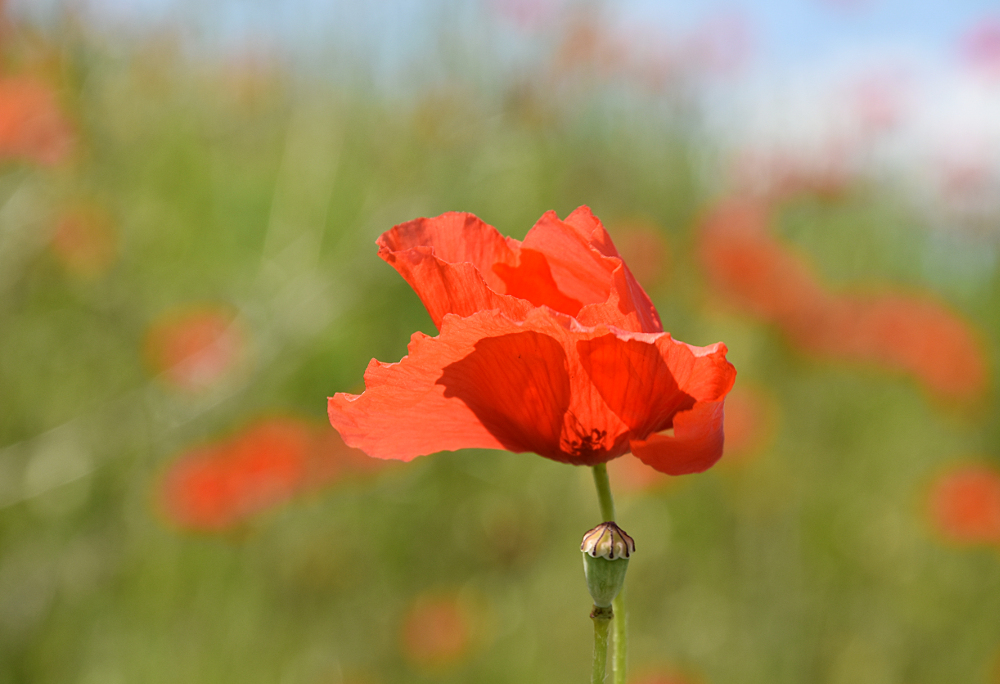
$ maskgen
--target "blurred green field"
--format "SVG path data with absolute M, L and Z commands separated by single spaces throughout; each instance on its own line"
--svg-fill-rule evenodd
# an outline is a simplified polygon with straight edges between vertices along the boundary
M 54 38 L 21 33 L 5 44 L 5 74 L 30 74 L 51 85 L 74 137 L 72 150 L 53 164 L 11 156 L 0 169 L 0 683 L 201 683 L 580 682 L 588 677 L 592 641 L 578 543 L 599 516 L 589 471 L 525 454 L 471 451 L 435 455 L 359 477 L 331 481 L 219 531 L 190 531 L 164 513 L 159 489 L 170 464 L 187 449 L 227 439 L 267 416 L 290 416 L 323 431 L 327 395 L 358 390 L 369 359 L 399 360 L 413 331 L 436 333 L 418 298 L 376 254 L 375 237 L 398 222 L 453 210 L 470 211 L 518 239 L 549 208 L 564 216 L 586 203 L 622 244 L 641 234 L 635 258 L 660 250 L 643 279 L 668 331 L 692 345 L 726 341 L 732 362 L 767 419 L 750 420 L 754 446 L 705 473 L 644 487 L 612 468 L 621 524 L 638 542 L 627 584 L 634 682 L 897 684 L 1000 683 L 1000 560 L 996 543 L 961 543 L 936 528 L 926 502 L 936 477 L 961 462 L 997 465 L 1000 436 L 995 391 L 966 403 L 941 399 L 910 376 L 867 363 L 829 360 L 797 347 L 777 327 L 729 306 L 709 285 L 698 255 L 697 226 L 722 193 L 683 102 L 611 97 L 585 80 L 567 85 L 460 78 L 414 96 L 396 98 L 358 83 L 335 83 L 252 60 L 208 64 L 187 58 L 168 36 L 139 45 L 111 45 L 69 25 Z M 812 261 L 830 287 L 895 285 L 926 290 L 968 319 L 993 362 L 1000 333 L 1000 274 L 994 259 L 969 270 L 976 243 L 939 235 L 887 190 L 857 184 L 832 198 L 804 192 L 779 204 L 776 232 Z M 221 369 L 179 384 L 157 360 L 149 332 L 178 311 L 221 311 L 237 340 Z M 99 224 L 97 247 L 59 247 L 59 225 L 75 211 Z M 444 632 L 441 654 L 419 653 L 421 634 Z

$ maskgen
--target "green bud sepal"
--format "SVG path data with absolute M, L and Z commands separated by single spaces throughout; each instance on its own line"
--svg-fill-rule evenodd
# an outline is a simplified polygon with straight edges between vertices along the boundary
M 585 575 L 590 593 L 596 606 L 600 608 L 609 607 L 622 588 L 630 556 L 635 550 L 634 540 L 613 522 L 604 522 L 586 533 L 581 544 L 583 555 Z

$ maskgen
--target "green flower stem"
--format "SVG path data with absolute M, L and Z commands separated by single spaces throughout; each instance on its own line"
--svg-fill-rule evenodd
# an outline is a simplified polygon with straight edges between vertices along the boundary
M 612 608 L 600 608 L 595 605 L 591 615 L 594 625 L 594 651 L 592 677 L 592 684 L 605 684 L 606 671 L 609 633 L 609 627 L 612 620 Z
M 614 622 L 613 627 L 613 647 L 612 666 L 613 680 L 614 684 L 625 684 L 626 678 L 627 634 L 627 628 L 624 595 L 624 587 L 613 601 Z
M 602 463 L 593 466 L 593 475 L 598 496 L 602 518 L 602 522 L 615 522 L 615 508 L 610 486 L 606 465 Z
M 623 589 L 613 601 L 613 623 L 614 642 L 612 660 L 613 684 L 625 684 L 626 678 L 627 634 L 626 613 Z M 615 508 L 606 466 L 604 463 L 593 466 L 593 475 L 598 496 L 603 522 L 615 522 Z M 595 673 L 597 666 L 597 651 L 595 647 Z M 597 629 L 597 623 L 595 619 L 595 630 Z M 595 631 L 595 640 L 597 635 Z

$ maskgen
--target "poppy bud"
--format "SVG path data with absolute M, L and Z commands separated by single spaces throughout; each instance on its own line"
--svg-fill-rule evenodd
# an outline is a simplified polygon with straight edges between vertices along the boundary
M 581 547 L 583 553 L 584 567 L 588 588 L 597 608 L 604 608 L 611 606 L 613 600 L 621 590 L 628 565 L 629 557 L 635 550 L 634 540 L 613 522 L 605 522 L 592 529 L 584 535 Z

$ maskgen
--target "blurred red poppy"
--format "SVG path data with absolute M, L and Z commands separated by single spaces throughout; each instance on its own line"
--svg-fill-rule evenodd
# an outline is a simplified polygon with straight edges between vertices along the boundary
M 42 81 L 30 76 L 0 78 L 0 159 L 13 158 L 32 161 L 46 165 L 56 164 L 68 154 L 73 142 L 73 135 L 68 123 L 57 105 L 56 96 L 51 87 Z
M 59 219 L 50 244 L 52 251 L 68 271 L 84 276 L 95 276 L 105 271 L 115 259 L 117 246 L 115 233 L 110 218 L 107 213 L 95 207 L 78 207 L 63 214 Z
M 955 312 L 921 293 L 878 292 L 869 294 L 830 294 L 807 264 L 807 260 L 768 234 L 770 208 L 766 203 L 750 200 L 732 200 L 718 206 L 704 222 L 700 247 L 702 262 L 714 287 L 733 306 L 779 326 L 791 341 L 811 352 L 835 358 L 870 362 L 911 374 L 939 396 L 968 402 L 982 395 L 987 385 L 986 356 L 971 324 Z
M 653 670 L 638 674 L 636 677 L 630 679 L 630 684 L 700 684 L 701 678 L 694 678 L 684 675 L 672 670 L 658 669 L 660 670 Z
M 969 544 L 1000 544 L 1000 472 L 989 466 L 977 464 L 968 464 L 951 470 L 938 477 L 932 485 L 929 500 L 929 512 L 933 526 L 950 541 Z
M 920 294 L 884 293 L 867 296 L 847 295 L 839 297 L 827 310 L 825 327 L 828 333 L 821 343 L 818 334 L 813 334 L 810 341 L 816 349 L 843 358 L 874 361 L 887 368 L 906 372 L 920 379 L 926 387 L 941 397 L 969 401 L 985 393 L 988 377 L 984 351 L 970 324 L 947 307 Z
M 616 39 L 608 29 L 608 25 L 595 12 L 582 12 L 577 14 L 564 24 L 562 37 L 554 55 L 553 68 L 556 77 L 561 79 L 573 74 L 585 73 L 605 77 L 624 72 L 628 59 L 628 49 L 620 40 Z
M 704 221 L 700 245 L 701 259 L 714 289 L 732 305 L 763 320 L 778 324 L 791 337 L 812 336 L 815 329 L 824 330 L 825 314 L 832 302 L 802 257 L 781 245 L 767 234 L 770 217 L 769 208 L 765 203 L 752 200 L 731 200 L 716 207 Z
M 285 502 L 304 491 L 313 490 L 354 473 L 372 471 L 371 459 L 348 447 L 335 435 L 301 419 L 286 417 L 276 417 L 259 421 L 232 438 L 190 450 L 171 463 L 161 483 L 160 496 L 163 509 L 171 521 L 185 528 L 208 531 L 225 530 L 253 515 Z
M 723 402 L 736 377 L 722 343 L 699 348 L 675 341 L 663 330 L 656 310 L 621 258 L 607 232 L 587 207 L 580 207 L 562 222 L 552 211 L 542 216 L 522 242 L 504 236 L 471 214 L 451 213 L 398 225 L 379 238 L 380 256 L 397 269 L 417 292 L 441 333 L 436 337 L 414 333 L 407 357 L 393 365 L 372 360 L 365 374 L 366 390 L 362 395 L 337 394 L 329 400 L 329 418 L 347 443 L 375 457 L 408 461 L 420 455 L 469 447 L 530 451 L 561 462 L 586 466 L 606 462 L 630 451 L 656 470 L 676 475 L 706 470 L 721 457 L 723 442 Z
M 245 351 L 245 340 L 241 328 L 235 323 L 234 314 L 223 306 L 205 305 L 171 310 L 154 322 L 146 336 L 145 352 L 148 363 L 155 372 L 162 374 L 165 380 L 176 387 L 190 391 L 203 390 L 220 379 L 232 369 Z
M 726 463 L 743 463 L 759 452 L 772 441 L 775 431 L 777 408 L 775 400 L 764 390 L 751 385 L 741 384 L 727 397 L 726 414 L 726 441 L 725 445 Z
M 458 663 L 468 654 L 472 641 L 472 621 L 466 607 L 453 595 L 425 595 L 417 598 L 410 607 L 403 621 L 400 637 L 403 654 L 411 664 L 421 669 L 439 670 Z
M 729 169 L 734 185 L 741 193 L 777 201 L 801 195 L 810 196 L 833 202 L 845 195 L 852 177 L 851 160 L 843 144 L 837 141 L 829 141 L 823 147 L 808 154 L 768 151 L 744 150 L 736 155 Z

